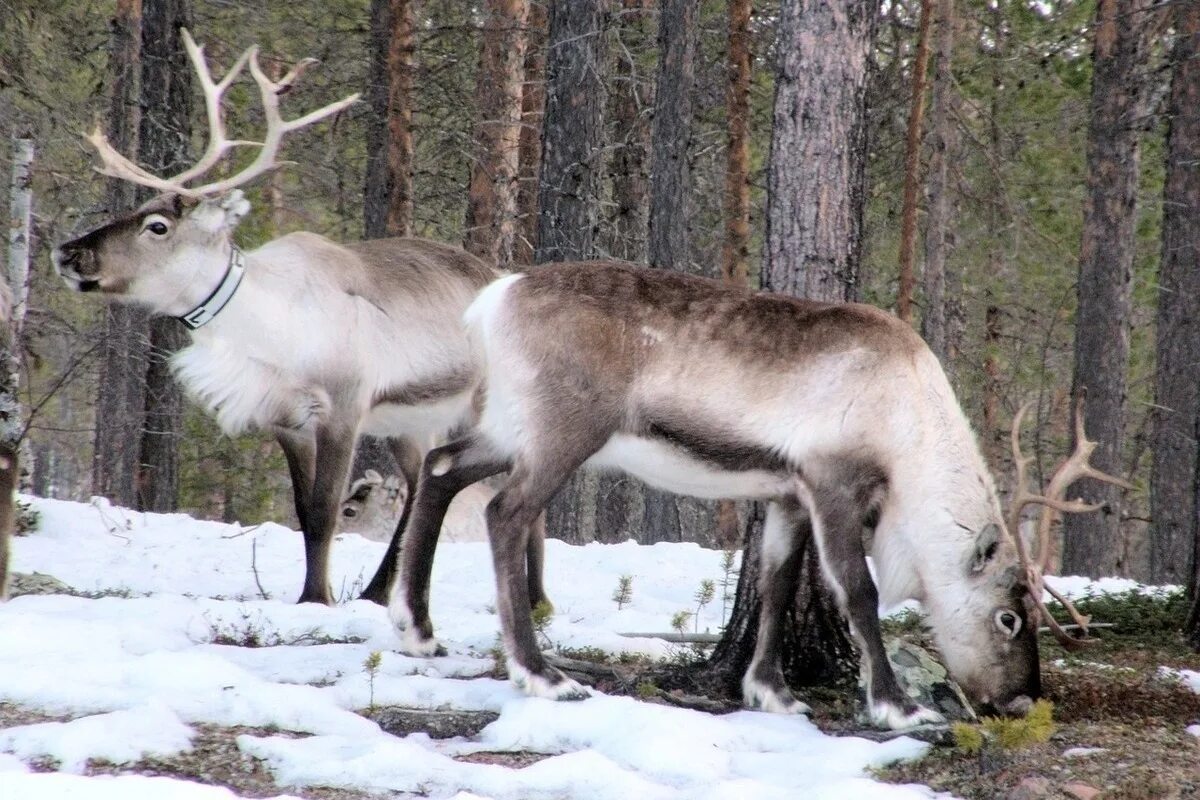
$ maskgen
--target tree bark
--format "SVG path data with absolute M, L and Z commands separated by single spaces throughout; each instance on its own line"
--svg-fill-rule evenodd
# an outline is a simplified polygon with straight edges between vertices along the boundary
M 475 97 L 477 119 L 474 138 L 475 150 L 471 171 L 464 248 L 503 270 L 512 264 L 515 234 L 522 104 L 523 69 L 527 0 L 487 0 Z
M 390 0 L 389 27 L 390 35 L 387 52 L 388 92 L 387 113 L 388 195 L 385 231 L 388 236 L 411 236 L 413 220 L 413 174 L 412 97 L 415 66 L 414 23 L 411 0 Z
M 131 508 L 138 505 L 136 478 L 140 462 L 139 448 L 145 413 L 145 386 L 148 346 L 148 315 L 142 310 L 123 304 L 106 304 L 102 351 L 100 357 L 93 462 L 92 493 L 105 496 L 115 503 Z M 119 152 L 134 153 L 140 116 L 138 81 L 140 66 L 142 0 L 119 0 L 112 28 L 113 34 L 109 67 L 112 89 L 107 128 L 109 141 Z M 136 205 L 135 186 L 118 179 L 109 179 L 105 199 L 111 216 L 130 210 Z
M 651 197 L 648 228 L 648 261 L 651 266 L 688 272 L 696 272 L 690 261 L 690 197 L 692 190 L 688 152 L 692 128 L 692 88 L 695 77 L 694 61 L 697 42 L 698 0 L 661 0 L 658 39 L 659 59 L 651 140 Z
M 865 199 L 866 124 L 866 81 L 879 7 L 877 2 L 798 0 L 783 0 L 779 36 L 780 47 L 768 167 L 767 234 L 763 272 L 764 289 L 836 303 L 855 297 L 862 246 L 861 223 Z M 823 682 L 850 675 L 855 656 L 836 603 L 821 579 L 815 545 L 810 539 L 804 550 L 800 583 L 789 616 L 784 645 L 785 676 L 796 684 Z M 732 618 L 707 667 L 712 677 L 730 688 L 741 675 L 752 654 L 761 599 L 758 585 L 762 524 L 750 525 Z
M 951 239 L 950 226 L 949 165 L 957 154 L 957 137 L 952 115 L 953 91 L 952 61 L 955 23 L 954 0 L 927 0 L 931 14 L 936 14 L 937 37 L 935 47 L 933 84 L 929 117 L 930 150 L 926 188 L 927 192 L 926 232 L 924 241 L 925 261 L 923 276 L 923 307 L 921 327 L 922 335 L 947 372 L 951 372 L 953 347 L 949 321 L 949 304 L 955 295 L 949 292 L 946 261 Z
M 855 1 L 783 0 L 780 22 L 780 52 L 775 96 L 770 160 L 767 172 L 768 200 L 763 288 L 830 302 L 858 299 L 865 184 L 866 119 L 864 113 L 866 76 L 879 6 L 877 0 Z
M 181 40 L 180 29 L 191 26 L 188 0 L 144 0 L 141 59 L 142 113 L 139 126 L 138 151 L 141 163 L 155 174 L 176 174 L 190 163 L 192 89 L 192 68 Z M 145 419 L 140 441 L 139 509 L 168 513 L 178 508 L 179 443 L 182 436 L 183 392 L 169 369 L 169 358 L 188 343 L 187 333 L 175 319 L 159 318 L 150 321 L 150 345 L 146 378 Z
M 1150 572 L 1151 582 L 1188 585 L 1193 597 L 1196 593 L 1196 553 L 1200 545 L 1200 520 L 1197 516 L 1198 427 L 1200 423 L 1200 264 L 1200 2 L 1176 6 L 1176 44 L 1172 55 L 1173 71 L 1169 101 L 1162 248 L 1158 280 L 1155 402 L 1150 490 L 1151 541 Z
M 752 58 L 750 28 L 752 0 L 730 0 L 728 8 L 728 31 L 727 68 L 729 79 L 726 98 L 728 131 L 723 201 L 724 231 L 722 246 L 722 276 L 725 281 L 740 286 L 748 284 L 750 235 L 750 107 L 749 100 Z M 741 526 L 735 503 L 725 500 L 718 503 L 716 514 L 717 544 L 723 548 L 734 548 L 743 540 Z
M 545 100 L 545 70 L 547 14 L 544 0 L 530 0 L 526 28 L 526 45 L 523 72 L 521 127 L 519 142 L 519 185 L 517 195 L 517 239 L 514 245 L 514 262 L 521 264 L 533 264 L 538 220 L 538 182 L 541 153 L 541 134 Z
M 387 157 L 388 147 L 388 105 L 389 89 L 388 52 L 392 33 L 390 0 L 371 0 L 370 4 L 368 81 L 364 96 L 370 112 L 366 125 L 366 162 L 364 188 L 364 237 L 368 239 L 381 238 L 387 236 L 387 209 L 392 190 L 392 178 Z
M 595 233 L 598 212 L 599 168 L 602 159 L 604 76 L 607 61 L 604 22 L 607 3 L 603 0 L 553 0 L 550 11 L 546 66 L 546 92 L 538 198 L 539 209 L 536 259 L 539 263 L 595 256 Z
M 903 193 L 899 261 L 899 276 L 896 307 L 897 314 L 901 320 L 911 323 L 914 290 L 916 284 L 914 263 L 916 246 L 918 192 L 920 180 L 922 134 L 925 103 L 927 65 L 933 0 L 921 0 L 917 45 L 914 57 L 909 118 L 907 126 L 904 171 L 905 176 Z
M 650 16 L 646 11 L 648 0 L 622 0 L 620 23 L 615 28 L 621 44 L 616 49 L 615 72 L 610 91 L 614 138 L 610 166 L 613 212 L 609 221 L 612 237 L 608 250 L 613 257 L 639 263 L 645 263 L 648 231 L 649 155 L 654 86 L 640 74 L 637 56 L 645 45 L 647 21 Z
M 1139 171 L 1139 132 L 1136 121 L 1141 112 L 1146 47 L 1143 34 L 1151 0 L 1100 0 L 1096 12 L 1092 83 L 1087 152 L 1088 172 L 1079 274 L 1072 398 L 1085 397 L 1084 421 L 1088 435 L 1099 443 L 1092 462 L 1098 470 L 1121 475 L 1123 451 L 1136 215 L 1136 193 Z M 1066 516 L 1063 526 L 1063 573 L 1100 577 L 1121 572 L 1121 489 L 1086 479 L 1075 486 L 1086 502 L 1105 504 L 1098 514 Z
M 553 0 L 550 8 L 546 68 L 546 93 L 539 183 L 536 263 L 587 258 L 596 255 L 596 232 L 599 204 L 599 168 L 602 163 L 604 78 L 607 61 L 605 34 L 606 0 Z M 598 475 L 579 471 L 569 479 L 547 509 L 547 533 L 569 542 L 582 543 L 604 538 L 611 522 L 597 516 Z
M 696 190 L 691 177 L 689 148 L 693 125 L 693 91 L 698 30 L 699 0 L 662 0 L 659 10 L 658 43 L 659 62 L 655 89 L 654 114 L 651 132 L 651 170 L 647 257 L 649 266 L 693 273 L 700 272 L 690 257 L 692 209 L 690 199 Z M 713 503 L 646 488 L 639 541 L 713 541 L 717 507 Z

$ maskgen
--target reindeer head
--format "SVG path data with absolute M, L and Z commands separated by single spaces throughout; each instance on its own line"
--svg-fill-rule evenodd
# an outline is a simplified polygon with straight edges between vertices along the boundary
M 305 58 L 278 82 L 268 79 L 258 63 L 257 48 L 250 47 L 219 82 L 212 79 L 201 49 L 185 30 L 181 34 L 205 96 L 210 132 L 207 149 L 195 165 L 169 179 L 153 175 L 116 152 L 99 128 L 88 139 L 102 157 L 101 173 L 163 192 L 140 208 L 58 247 L 52 257 L 57 271 L 73 290 L 94 291 L 146 306 L 157 313 L 183 315 L 220 289 L 234 269 L 236 251 L 230 234 L 250 207 L 237 188 L 281 164 L 275 160 L 283 135 L 339 112 L 357 100 L 357 94 L 290 121 L 283 120 L 279 110 L 279 99 L 314 60 Z M 259 89 L 268 129 L 262 143 L 230 140 L 226 136 L 220 98 L 247 64 Z M 231 177 L 194 187 L 187 184 L 209 172 L 232 148 L 249 144 L 261 147 L 256 157 L 246 168 Z
M 1045 624 L 1064 647 L 1073 651 L 1087 644 L 1087 618 L 1043 580 L 1051 559 L 1051 527 L 1057 512 L 1085 513 L 1101 507 L 1065 498 L 1068 487 L 1081 477 L 1088 477 L 1129 489 L 1130 483 L 1095 469 L 1087 462 L 1097 443 L 1088 439 L 1083 428 L 1081 397 L 1074 412 L 1076 450 L 1056 468 L 1043 494 L 1031 494 L 1026 487 L 1026 471 L 1031 459 L 1023 456 L 1020 447 L 1020 426 L 1028 406 L 1022 407 L 1014 417 L 1011 438 L 1016 477 L 1006 525 L 999 517 L 981 527 L 961 568 L 966 578 L 965 591 L 931 592 L 928 601 L 936 638 L 948 668 L 970 697 L 989 711 L 1021 714 L 1040 693 L 1037 635 L 1039 625 Z M 1037 556 L 1032 557 L 1020 531 L 1021 513 L 1029 505 L 1043 506 L 1037 525 Z M 1058 599 L 1076 623 L 1082 637 L 1073 637 L 1048 613 L 1043 600 L 1043 591 Z M 951 576 L 946 576 L 946 586 L 958 586 Z

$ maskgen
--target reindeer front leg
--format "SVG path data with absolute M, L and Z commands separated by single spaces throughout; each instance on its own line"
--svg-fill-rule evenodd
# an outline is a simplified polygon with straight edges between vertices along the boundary
M 403 535 L 410 517 L 417 490 L 418 478 L 423 462 L 423 454 L 420 448 L 410 440 L 402 438 L 393 438 L 388 440 L 394 458 L 400 470 L 406 489 L 404 504 L 388 547 L 374 576 L 361 594 L 361 599 L 372 601 L 380 605 L 387 605 L 395 575 Z
M 879 727 L 901 729 L 925 723 L 937 723 L 945 721 L 939 713 L 915 704 L 901 689 L 884 649 L 878 613 L 879 600 L 877 590 L 868 568 L 862 537 L 863 504 L 860 489 L 850 475 L 841 473 L 812 478 L 796 479 L 797 492 L 810 512 L 813 532 L 818 548 L 822 571 L 846 618 L 860 651 L 861 668 L 867 689 L 868 712 L 872 722 Z
M 508 462 L 495 456 L 492 450 L 473 436 L 469 435 L 429 452 L 422 464 L 415 495 L 411 502 L 412 512 L 403 531 L 398 529 L 394 541 L 398 542 L 398 578 L 392 588 L 389 611 L 394 624 L 403 637 L 402 650 L 411 655 L 430 656 L 442 651 L 434 636 L 429 613 L 429 590 L 433 560 L 443 521 L 449 504 L 461 490 L 478 481 L 507 469 Z
M 333 599 L 329 586 L 329 554 L 341 499 L 352 457 L 356 433 L 355 426 L 336 419 L 319 422 L 310 445 L 305 445 L 301 433 L 279 435 L 279 439 L 288 455 L 290 445 L 283 443 L 288 439 L 293 450 L 288 457 L 293 479 L 293 487 L 305 544 L 306 566 L 305 582 L 298 602 L 314 602 L 332 605 Z M 310 481 L 304 481 L 306 473 L 312 476 Z M 306 493 L 304 486 L 311 487 Z

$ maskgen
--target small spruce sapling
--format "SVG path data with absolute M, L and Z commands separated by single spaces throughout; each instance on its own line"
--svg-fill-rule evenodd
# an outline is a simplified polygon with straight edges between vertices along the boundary
M 543 643 L 543 647 L 548 648 L 552 646 L 547 632 L 554 615 L 554 607 L 548 602 L 543 600 L 536 605 L 532 610 L 532 620 L 535 631 L 539 636 Z
M 707 579 L 701 582 L 700 586 L 694 596 L 694 600 L 696 603 L 696 610 L 693 616 L 694 620 L 694 632 L 698 633 L 699 620 L 702 609 L 714 599 L 715 595 L 715 584 L 713 580 Z
M 612 596 L 612 600 L 617 604 L 619 610 L 623 609 L 623 605 L 630 603 L 632 599 L 632 575 L 621 575 L 618 580 L 618 584 Z
M 1053 720 L 1053 703 L 1044 699 L 1035 702 L 1024 717 L 1016 718 L 984 717 L 977 723 L 954 722 L 951 730 L 957 748 L 965 753 L 978 756 L 981 771 L 989 771 L 1002 763 L 1009 754 L 1046 742 L 1055 732 L 1056 726 Z
M 672 618 L 671 623 L 671 627 L 675 630 L 682 636 L 686 632 L 686 628 L 693 615 L 690 611 L 683 610 L 675 613 Z
M 375 680 L 381 666 L 382 656 L 381 651 L 372 651 L 363 663 L 363 668 L 368 677 L 369 689 L 369 710 L 373 712 L 375 708 L 374 697 Z
M 731 598 L 731 591 L 736 591 L 736 587 L 739 571 L 736 564 L 736 551 L 731 548 L 723 551 L 721 563 L 722 576 L 721 580 L 722 596 L 722 607 L 721 626 L 723 630 L 728 618 L 729 605 Z

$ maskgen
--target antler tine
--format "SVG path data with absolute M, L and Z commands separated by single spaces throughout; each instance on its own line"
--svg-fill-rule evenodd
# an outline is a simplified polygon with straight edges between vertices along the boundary
M 202 87 L 209 126 L 209 140 L 205 152 L 196 164 L 168 180 L 173 183 L 183 184 L 208 172 L 230 148 L 255 143 L 242 141 L 231 141 L 226 138 L 221 102 L 223 94 L 245 67 L 254 52 L 254 47 L 249 48 L 241 54 L 234 64 L 220 81 L 214 82 L 206 61 L 202 45 L 197 45 L 187 29 L 180 29 L 184 45 Z
M 1089 460 L 1098 443 L 1087 438 L 1083 417 L 1083 396 L 1077 398 L 1074 410 L 1074 423 L 1076 446 L 1074 452 L 1058 466 L 1047 485 L 1043 507 L 1039 520 L 1039 546 L 1038 563 L 1044 573 L 1048 569 L 1050 558 L 1050 528 L 1054 520 L 1055 512 L 1084 513 L 1100 509 L 1105 503 L 1088 503 L 1080 499 L 1066 500 L 1065 496 L 1070 485 L 1081 478 L 1090 478 L 1129 490 L 1135 488 L 1128 481 L 1101 471 L 1090 465 Z
M 161 178 L 150 173 L 116 151 L 98 125 L 91 135 L 84 138 L 96 149 L 103 165 L 96 168 L 98 173 L 164 192 L 174 192 L 191 197 L 198 197 L 197 193 L 182 186 L 172 180 Z
M 1014 542 L 1022 567 L 1029 573 L 1031 565 L 1020 529 L 1021 514 L 1026 505 L 1037 502 L 1037 497 L 1028 493 L 1026 489 L 1026 471 L 1033 458 L 1023 456 L 1020 446 L 1020 432 L 1024 417 L 1032 403 L 1026 401 L 1018 410 L 1013 419 L 1010 438 L 1016 475 L 1010 504 L 1009 525 L 1010 535 Z
M 194 190 L 200 194 L 216 194 L 244 184 L 259 175 L 280 166 L 275 160 L 282 139 L 285 134 L 314 123 L 343 110 L 357 101 L 359 97 L 357 93 L 290 121 L 283 120 L 278 107 L 279 94 L 288 88 L 310 63 L 310 59 L 301 60 L 278 84 L 269 79 L 259 65 L 257 49 L 252 47 L 249 56 L 249 69 L 259 88 L 267 125 L 267 131 L 258 154 L 252 163 L 240 172 L 226 179 L 199 187 Z

